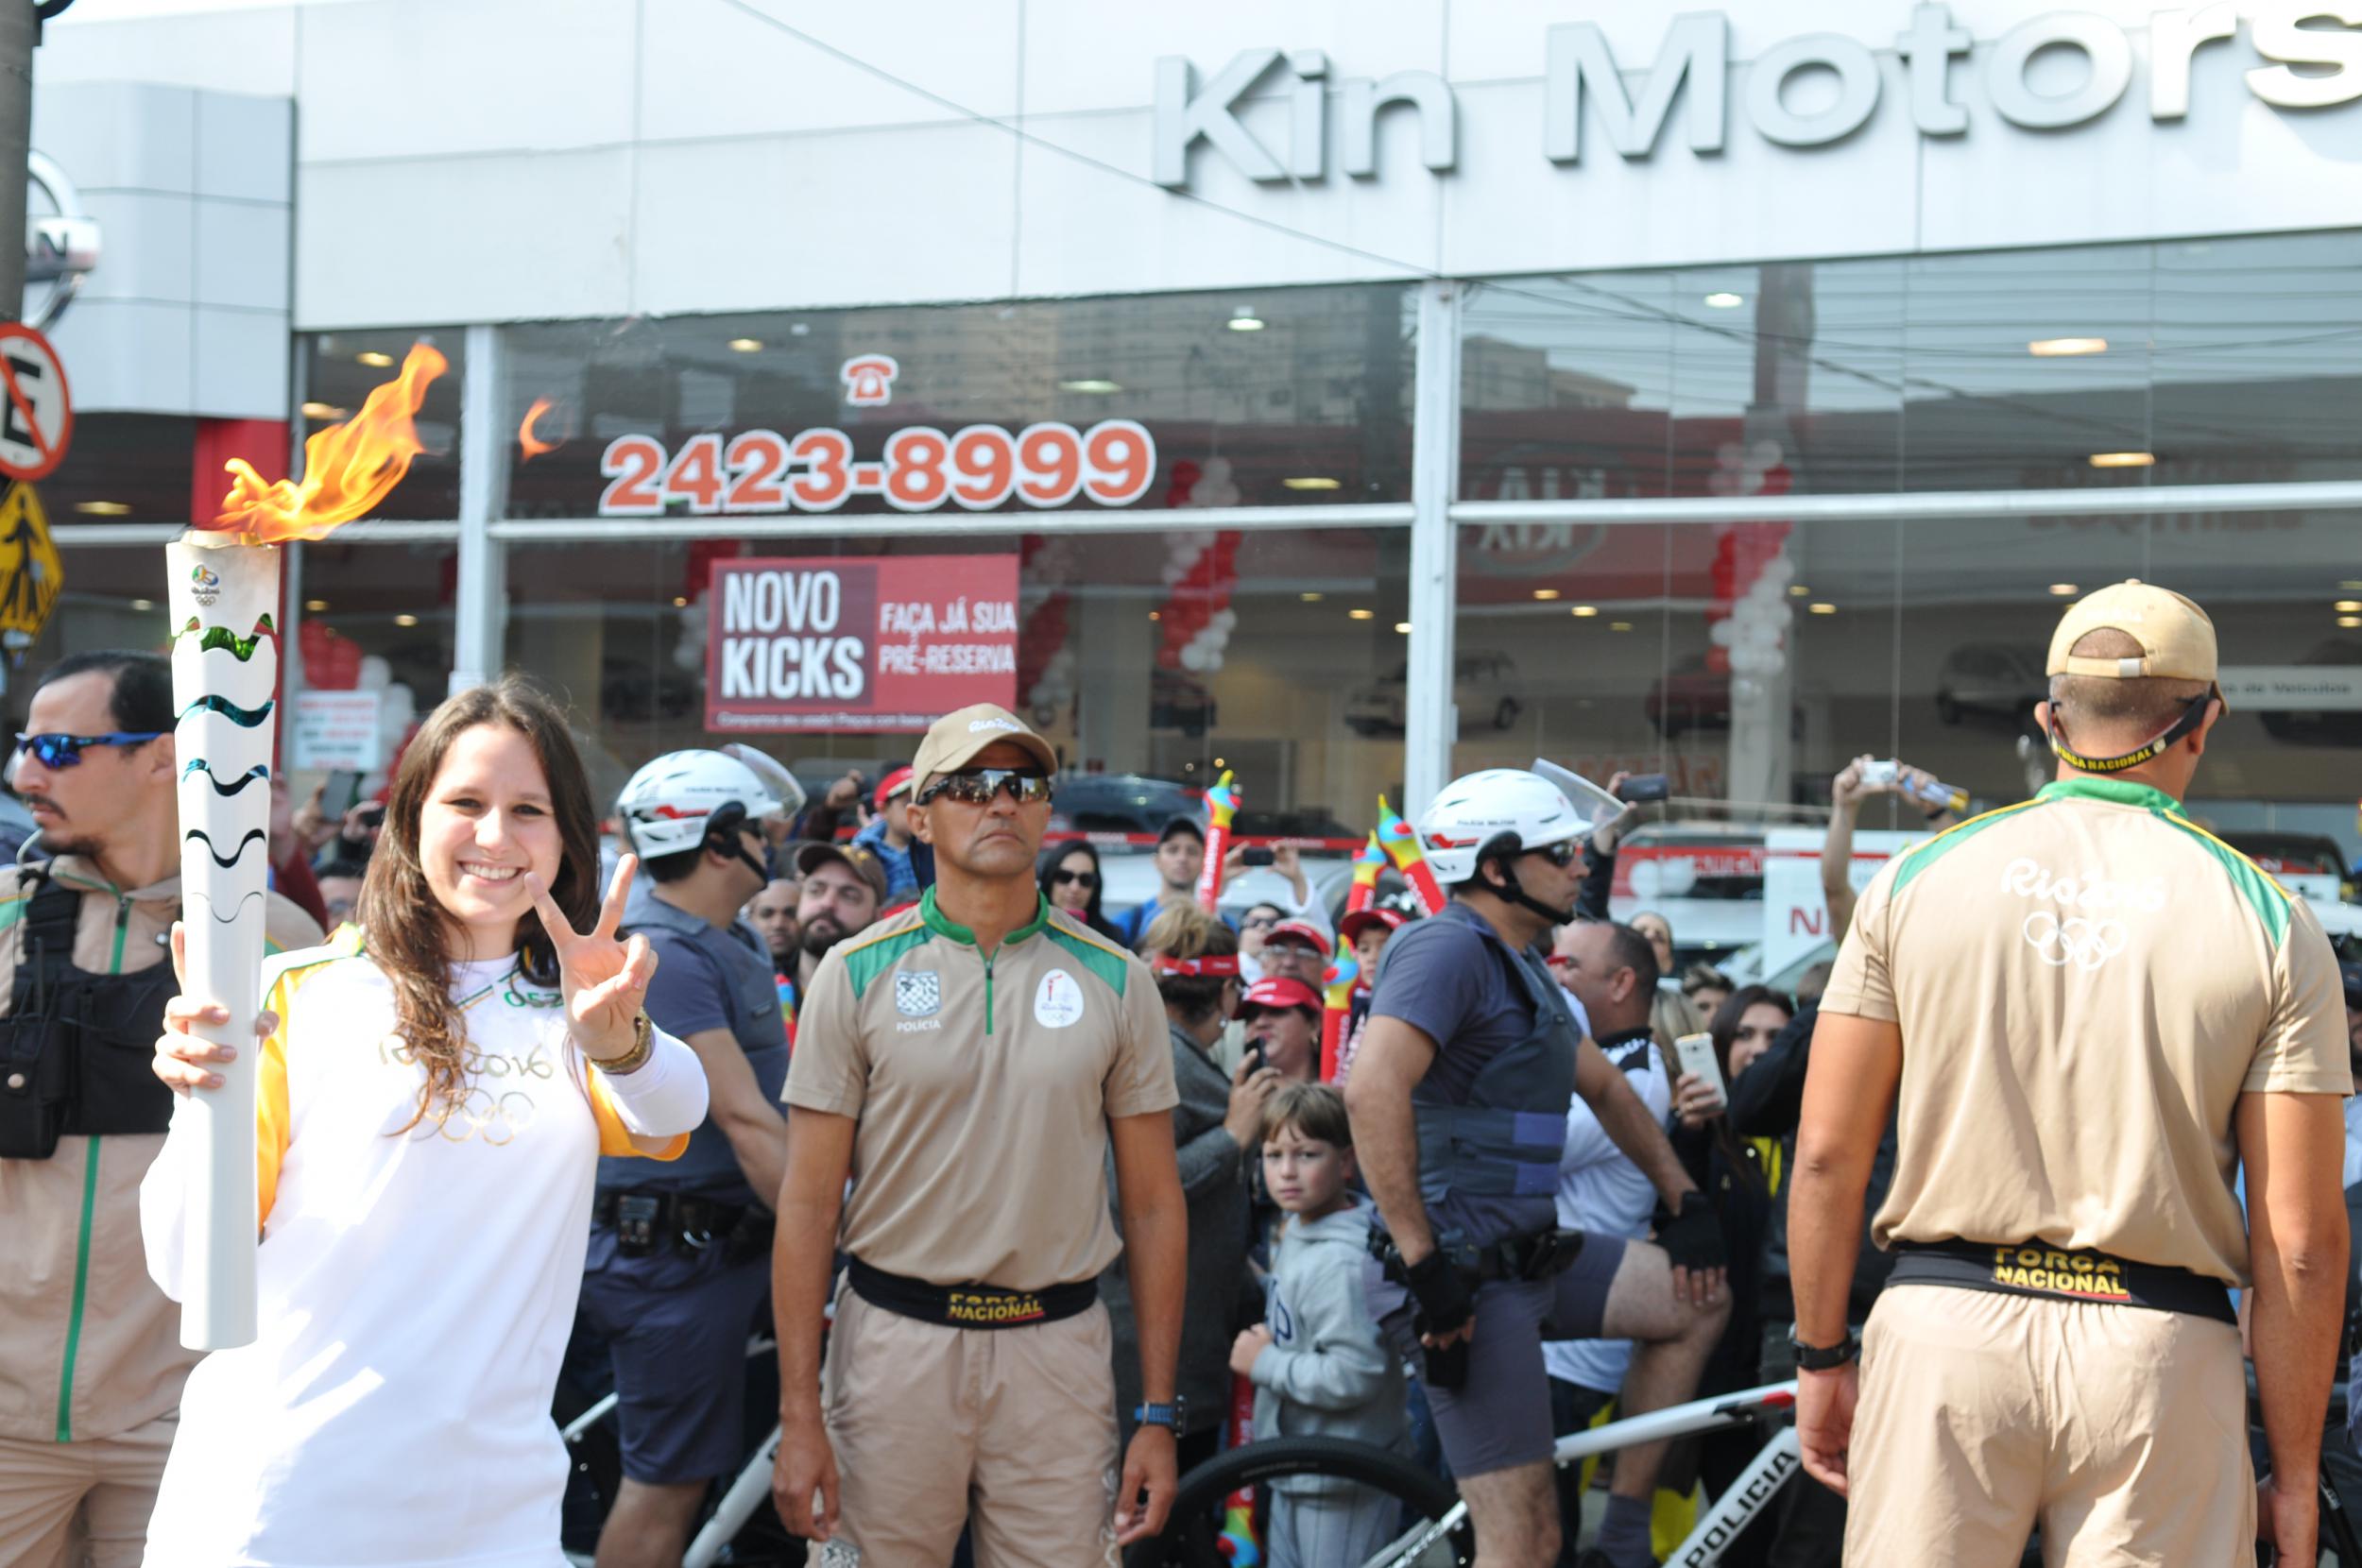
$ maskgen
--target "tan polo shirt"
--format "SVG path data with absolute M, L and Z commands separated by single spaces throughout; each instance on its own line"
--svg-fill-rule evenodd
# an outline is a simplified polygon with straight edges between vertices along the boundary
M 2234 1105 L 2245 1092 L 2352 1093 L 2341 985 L 2334 954 L 2314 915 L 2251 861 L 2191 822 L 2169 794 L 2131 781 L 2083 778 L 2050 784 L 2034 800 L 1977 818 L 1895 857 L 1863 892 L 1821 1010 L 1900 1023 L 1902 1039 L 1897 1161 L 1892 1189 L 1872 1226 L 1875 1241 L 2040 1242 L 2189 1270 L 2242 1287 L 2250 1282 L 2246 1225 L 2234 1193 Z
M 180 1311 L 148 1276 L 141 1233 L 138 1190 L 165 1136 L 159 1133 L 67 1137 L 47 1161 L 0 1159 L 0 1437 L 60 1442 L 121 1435 L 176 1408 L 187 1372 L 200 1356 L 180 1345 Z M 94 973 L 135 972 L 166 960 L 163 939 L 180 912 L 180 877 L 126 893 L 106 882 L 87 861 L 64 856 L 51 863 L 59 882 L 84 890 L 72 959 L 76 966 Z M 0 1013 L 8 1009 L 21 950 L 22 918 L 31 898 L 16 867 L 0 868 Z M 312 946 L 322 939 L 317 925 L 294 904 L 273 893 L 268 901 L 265 939 L 272 952 Z
M 1109 1118 L 1169 1112 L 1177 1102 L 1166 1014 L 1147 965 L 1047 905 L 986 960 L 968 930 L 941 914 L 931 889 L 916 907 L 838 945 L 823 958 L 800 1008 L 797 1040 L 782 1099 L 793 1107 L 857 1118 L 853 1187 L 843 1217 L 843 1247 L 874 1268 L 944 1286 L 977 1282 L 1023 1291 L 1095 1278 L 1120 1253 L 1104 1175 Z

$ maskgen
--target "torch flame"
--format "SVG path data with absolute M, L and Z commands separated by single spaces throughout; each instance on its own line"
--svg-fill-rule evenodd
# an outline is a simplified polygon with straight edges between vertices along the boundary
M 524 461 L 555 450 L 561 443 L 542 440 L 534 435 L 534 428 L 539 419 L 554 406 L 552 399 L 544 397 L 536 400 L 527 411 L 520 427 L 518 437 L 522 455 L 520 462 Z
M 413 420 L 424 399 L 427 383 L 444 372 L 449 363 L 443 354 L 424 342 L 413 345 L 397 378 L 371 390 L 354 419 L 322 429 L 306 440 L 304 480 L 265 481 L 248 462 L 233 458 L 226 465 L 233 485 L 210 530 L 239 533 L 248 544 L 271 544 L 298 538 L 318 539 L 341 523 L 359 518 L 384 500 L 406 473 L 414 458 L 422 452 Z

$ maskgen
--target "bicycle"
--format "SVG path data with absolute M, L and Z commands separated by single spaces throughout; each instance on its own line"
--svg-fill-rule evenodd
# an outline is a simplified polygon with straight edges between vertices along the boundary
M 719 1564 L 795 1563 L 804 1560 L 804 1543 L 787 1535 L 769 1508 L 773 1467 L 781 1434 L 776 1422 L 765 1438 L 755 1443 L 743 1468 L 719 1486 L 682 1557 L 682 1568 L 716 1568 Z M 621 1452 L 608 1424 L 619 1400 L 613 1390 L 584 1403 L 584 1395 L 561 1383 L 557 1417 L 573 1472 L 569 1488 L 570 1506 L 579 1499 L 593 1517 L 587 1532 L 594 1545 L 597 1523 L 612 1503 L 621 1475 Z M 745 1352 L 750 1364 L 770 1356 L 777 1345 L 771 1337 L 751 1336 Z M 593 1553 L 571 1539 L 564 1554 L 574 1568 L 592 1568 Z
M 1252 1542 L 1259 1542 L 1272 1485 L 1292 1481 L 1365 1488 L 1392 1498 L 1401 1510 L 1395 1533 L 1359 1568 L 1462 1568 L 1474 1561 L 1474 1535 L 1465 1504 L 1443 1479 L 1391 1450 L 1338 1439 L 1280 1438 L 1232 1449 L 1184 1476 L 1166 1529 L 1128 1559 L 1130 1568 L 1250 1568 Z M 1643 1443 L 1744 1426 L 1792 1409 L 1796 1385 L 1791 1381 L 1699 1400 L 1599 1426 L 1558 1440 L 1551 1458 L 1561 1466 Z M 1747 1524 L 1766 1510 L 1802 1466 L 1794 1425 L 1783 1422 L 1671 1556 L 1667 1568 L 1714 1568 Z M 1250 1488 L 1256 1502 L 1244 1506 L 1234 1498 Z M 1315 1561 L 1338 1560 L 1313 1551 Z

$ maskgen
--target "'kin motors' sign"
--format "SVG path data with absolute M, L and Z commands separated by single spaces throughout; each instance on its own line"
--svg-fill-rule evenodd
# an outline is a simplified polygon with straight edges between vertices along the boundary
M 1577 163 L 1583 156 L 1586 104 L 1614 151 L 1629 161 L 1648 158 L 1682 94 L 1685 140 L 1693 154 L 1720 153 L 1727 140 L 1730 22 L 1723 12 L 1677 14 L 1633 92 L 1600 26 L 1584 22 L 1547 30 L 1543 154 L 1554 163 Z M 1245 49 L 1202 86 L 1189 59 L 1168 56 L 1156 61 L 1152 175 L 1162 186 L 1188 189 L 1191 148 L 1202 139 L 1256 181 L 1323 179 L 1330 171 L 1327 55 L 1318 50 Z M 2263 62 L 2243 73 L 2254 97 L 2280 110 L 2322 109 L 2362 98 L 2362 7 L 2353 0 L 2271 0 L 2244 6 L 2224 2 L 2148 16 L 2148 116 L 2158 122 L 2187 116 L 2193 59 L 2205 45 L 2234 41 L 2247 9 L 2249 45 Z M 2132 80 L 2133 43 L 2125 26 L 2088 11 L 2062 11 L 2034 17 L 2007 32 L 1988 50 L 1981 70 L 1986 99 L 2004 121 L 2029 130 L 2058 130 L 2092 121 L 2117 105 Z M 1838 33 L 1813 33 L 1784 40 L 1755 57 L 1747 76 L 1742 111 L 1758 136 L 1780 145 L 1806 148 L 1834 144 L 1864 127 L 1877 109 L 1884 82 L 1870 44 Z M 1405 106 L 1417 115 L 1421 163 L 1439 175 L 1456 168 L 1459 106 L 1450 85 L 1431 71 L 1403 71 L 1378 80 L 1342 79 L 1338 86 L 1342 172 L 1358 179 L 1377 177 L 1377 120 L 1389 109 Z M 1951 97 L 1953 61 L 1970 54 L 1975 42 L 1943 3 L 1920 4 L 1891 46 L 1907 66 L 1911 117 L 1921 135 L 1956 138 L 1969 130 L 1969 111 Z M 1285 75 L 1288 132 L 1283 162 L 1237 116 L 1242 99 L 1274 74 Z M 2039 92 L 2028 80 L 2034 57 L 2055 48 L 2081 55 L 2081 83 L 2063 92 Z M 1803 111 L 1789 106 L 1789 83 L 1807 71 L 1834 76 L 1837 94 Z

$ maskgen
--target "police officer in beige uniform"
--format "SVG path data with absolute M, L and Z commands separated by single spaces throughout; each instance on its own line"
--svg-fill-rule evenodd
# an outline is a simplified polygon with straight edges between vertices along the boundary
M 1160 1529 L 1175 1491 L 1176 1439 L 1187 1420 L 1174 1390 L 1186 1269 L 1187 1217 L 1170 1115 L 1177 1100 L 1165 1008 L 1146 964 L 1046 902 L 1034 877 L 1057 759 L 1050 745 L 1004 709 L 979 704 L 938 720 L 918 749 L 912 824 L 936 855 L 936 880 L 917 905 L 830 947 L 812 979 L 783 1098 L 792 1109 L 773 1273 L 783 1407 L 774 1497 L 791 1530 L 825 1542 L 818 1562 L 881 1568 L 941 1568 L 968 1523 L 980 1568 L 1117 1566 L 1119 1547 Z M 1131 1412 L 1138 1432 L 1119 1457 L 1109 1320 L 1095 1282 L 1121 1252 L 1125 1259 L 1138 1334 L 1142 1403 Z M 831 1261 L 840 1245 L 849 1259 L 822 1369 L 817 1364 Z M 1103 1169 L 1113 1171 L 1123 1228 L 1118 1237 Z
M 2181 804 L 2223 707 L 2212 622 L 2182 595 L 2132 582 L 2098 590 L 2066 611 L 2050 646 L 2051 700 L 2037 711 L 2061 762 L 2056 780 L 2032 800 L 1977 818 L 1896 857 L 1865 890 L 1821 1005 L 1789 1205 L 1804 1462 L 1850 1500 L 1849 1562 L 1982 1565 L 2013 1561 L 2038 1522 L 2048 1565 L 2251 1563 L 2258 1498 L 2248 1457 L 2240 1342 L 2227 1290 L 2251 1287 L 2253 1351 L 2273 1471 L 2262 1528 L 2289 1561 L 2314 1560 L 2319 1440 L 2338 1339 L 2348 1244 L 2339 1183 L 2348 1063 L 2336 962 L 2308 908 L 2189 818 Z M 1891 1105 L 1899 1115 L 1894 1182 L 1872 1231 L 1897 1265 L 1856 1348 L 1845 1315 L 1867 1173 Z M 2249 1205 L 2243 1218 L 2233 1181 L 2243 1164 Z

